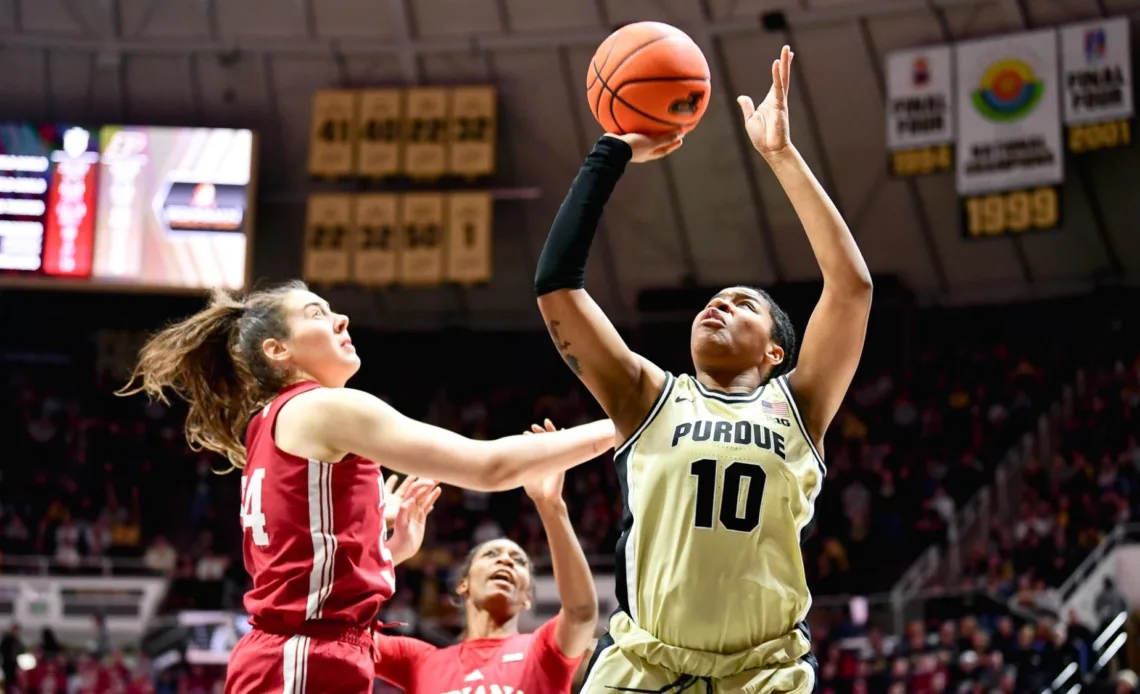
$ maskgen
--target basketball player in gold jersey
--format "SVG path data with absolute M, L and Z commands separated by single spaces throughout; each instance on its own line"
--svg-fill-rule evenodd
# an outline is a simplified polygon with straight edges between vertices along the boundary
M 709 692 L 811 692 L 817 681 L 805 619 L 811 603 L 799 546 L 825 475 L 821 444 L 854 374 L 861 355 L 872 296 L 870 273 L 846 224 L 790 140 L 787 98 L 792 54 L 786 46 L 772 66 L 773 87 L 758 108 L 749 97 L 738 98 L 749 137 L 781 183 L 803 225 L 823 276 L 823 292 L 807 325 L 795 370 L 791 369 L 796 340 L 791 321 L 764 291 L 740 286 L 719 291 L 695 317 L 690 339 L 695 375 L 673 376 L 630 350 L 583 286 L 585 258 L 603 207 L 628 162 L 644 162 L 662 157 L 680 146 L 680 137 L 603 136 L 585 162 L 556 218 L 539 261 L 536 282 L 539 306 L 558 350 L 616 424 L 618 447 L 615 454 L 625 505 L 616 563 L 618 609 L 593 656 L 582 693 L 681 692 L 698 683 Z

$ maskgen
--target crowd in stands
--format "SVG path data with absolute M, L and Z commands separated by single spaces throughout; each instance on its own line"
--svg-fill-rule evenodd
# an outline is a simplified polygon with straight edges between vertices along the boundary
M 222 694 L 224 670 L 214 667 L 193 666 L 159 667 L 144 653 L 125 655 L 123 651 L 111 648 L 105 622 L 96 617 L 92 640 L 82 648 L 63 648 L 51 629 L 45 629 L 29 641 L 18 624 L 10 626 L 0 640 L 0 667 L 4 694 Z
M 181 432 L 182 408 L 112 395 L 124 376 L 121 370 L 93 380 L 90 360 L 62 351 L 53 357 L 6 353 L 0 360 L 0 432 L 16 465 L 5 465 L 0 480 L 0 569 L 6 572 L 42 572 L 43 562 L 27 556 L 49 557 L 54 571 L 81 573 L 126 568 L 169 575 L 175 582 L 167 608 L 238 608 L 246 579 L 240 560 L 237 479 L 214 474 L 215 456 L 188 451 Z M 815 594 L 859 594 L 885 589 L 923 548 L 942 541 L 961 504 L 992 476 L 993 466 L 1078 369 L 1065 342 L 971 334 L 952 341 L 942 332 L 916 330 L 915 343 L 883 360 L 870 351 L 826 442 L 828 474 L 817 508 L 816 530 L 805 546 L 806 569 Z M 970 557 L 967 574 L 989 589 L 1011 593 L 1020 586 L 1058 583 L 1112 522 L 1135 512 L 1140 454 L 1135 436 L 1105 440 L 1089 434 L 1111 423 L 1115 431 L 1134 432 L 1140 362 L 1089 377 L 1089 396 L 1064 426 L 1056 460 L 1029 464 L 1025 513 L 1018 524 L 997 534 Z M 401 336 L 399 348 L 358 330 L 353 337 L 366 361 L 354 385 L 379 394 L 410 415 L 477 438 L 502 437 L 546 417 L 567 427 L 601 415 L 595 404 L 557 359 L 545 335 L 465 335 L 463 360 L 454 359 L 457 340 L 442 336 Z M 447 488 L 431 517 L 424 551 L 399 569 L 399 589 L 384 617 L 446 638 L 462 628 L 451 595 L 456 565 L 474 543 L 508 534 L 540 559 L 545 552 L 541 526 L 522 492 L 491 495 Z M 853 660 L 833 642 L 820 656 L 836 694 L 860 691 L 902 691 L 957 691 L 938 687 L 982 678 L 1000 683 L 1012 661 L 1025 665 L 1017 649 L 966 647 L 976 639 L 964 623 L 954 652 L 910 639 L 904 649 Z M 621 508 L 613 462 L 608 455 L 571 471 L 565 488 L 580 541 L 601 569 L 611 559 Z M 641 351 L 671 371 L 689 370 L 687 354 L 653 352 L 665 340 L 645 339 Z M 515 368 L 518 354 L 549 355 L 523 370 Z M 432 370 L 392 367 L 410 361 L 443 365 Z M 683 346 L 683 327 L 673 327 L 670 345 Z M 1032 638 L 1050 642 L 1046 631 L 1035 630 Z M 1056 560 L 1056 547 L 1072 547 Z
M 1063 416 L 1055 430 L 1055 451 L 1049 461 L 1028 460 L 1023 469 L 1023 496 L 1014 524 L 993 526 L 990 537 L 970 548 L 964 566 L 965 583 L 1024 602 L 1042 594 L 1046 587 L 1058 587 L 1117 524 L 1140 518 L 1140 353 L 1086 369 L 1079 383 L 1075 407 Z
M 142 568 L 169 574 L 186 586 L 185 601 L 232 604 L 242 589 L 237 524 L 225 521 L 238 503 L 234 478 L 214 475 L 215 457 L 187 451 L 180 431 L 182 408 L 113 396 L 114 379 L 97 384 L 81 378 L 82 364 L 8 362 L 0 382 L 0 429 L 16 459 L 36 462 L 4 470 L 0 547 L 5 570 L 21 570 L 24 555 L 48 556 L 63 571 L 98 571 L 100 558 L 133 559 Z M 911 368 L 867 369 L 855 384 L 827 442 L 829 472 L 817 510 L 817 529 L 807 546 L 809 577 L 818 593 L 862 592 L 885 588 L 920 549 L 940 540 L 958 505 L 989 477 L 991 464 L 1055 393 L 1053 354 L 997 347 L 923 348 Z M 366 368 L 359 378 L 407 413 L 473 437 L 494 437 L 517 432 L 527 423 L 549 417 L 560 426 L 570 426 L 601 414 L 552 353 L 543 379 L 506 367 L 461 380 L 440 375 L 444 384 L 426 388 L 421 379 Z M 407 567 L 405 580 L 423 613 L 430 615 L 449 584 L 447 572 L 474 542 L 507 533 L 537 555 L 544 553 L 539 521 L 522 493 L 490 495 L 448 488 L 433 515 L 425 554 Z M 609 455 L 571 471 L 566 489 L 583 547 L 604 565 L 616 541 L 621 500 Z M 539 341 L 523 349 L 549 348 L 540 336 L 510 339 Z M 513 354 L 521 347 L 492 349 L 486 351 Z M 889 555 L 874 550 L 875 545 L 893 547 Z M 686 364 L 663 362 L 669 369 L 682 370 Z M 366 355 L 367 336 L 356 339 Z M 431 350 L 427 343 L 407 349 Z
M 868 632 L 841 627 L 833 634 L 823 634 L 816 648 L 820 662 L 820 694 L 1039 694 L 1048 690 L 1072 662 L 1079 668 L 1062 678 L 1058 691 L 1069 691 L 1083 679 L 1080 674 L 1093 671 L 1095 633 L 1075 620 L 1017 620 L 1009 615 L 969 616 L 942 621 L 934 628 L 920 620 L 909 623 L 902 637 L 886 637 L 875 629 Z M 1084 691 L 1096 694 L 1130 694 L 1138 691 L 1136 674 L 1128 669 L 1103 670 Z

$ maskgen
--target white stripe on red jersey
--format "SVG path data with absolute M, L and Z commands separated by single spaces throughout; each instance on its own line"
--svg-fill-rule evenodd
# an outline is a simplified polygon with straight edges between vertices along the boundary
M 243 600 L 253 625 L 267 630 L 290 632 L 307 624 L 368 627 L 382 603 L 394 593 L 394 575 L 391 555 L 384 544 L 384 481 L 378 464 L 354 455 L 336 463 L 307 460 L 278 449 L 273 434 L 278 411 L 294 396 L 321 387 L 315 382 L 303 382 L 288 387 L 249 424 L 246 438 L 247 460 L 242 479 L 243 555 L 254 585 Z M 295 684 L 303 687 L 303 678 Z

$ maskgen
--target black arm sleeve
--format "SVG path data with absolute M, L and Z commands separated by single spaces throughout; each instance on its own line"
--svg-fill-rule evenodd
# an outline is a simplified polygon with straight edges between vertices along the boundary
M 598 141 L 582 166 L 556 216 L 539 259 L 535 280 L 536 295 L 541 296 L 560 289 L 582 288 L 589 252 L 603 209 L 632 155 L 632 150 L 628 144 L 616 138 L 603 136 Z

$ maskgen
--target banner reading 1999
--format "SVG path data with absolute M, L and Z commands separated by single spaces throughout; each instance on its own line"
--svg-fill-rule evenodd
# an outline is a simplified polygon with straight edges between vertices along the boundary
M 1052 29 L 961 43 L 956 46 L 958 136 L 957 161 L 957 189 L 963 197 L 962 216 L 966 237 L 977 238 L 1056 228 L 1060 222 L 1059 185 L 1063 180 L 1063 147 L 1060 112 L 1061 89 L 1057 79 L 1059 73 L 1056 33 Z

